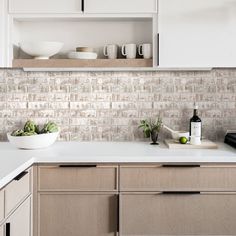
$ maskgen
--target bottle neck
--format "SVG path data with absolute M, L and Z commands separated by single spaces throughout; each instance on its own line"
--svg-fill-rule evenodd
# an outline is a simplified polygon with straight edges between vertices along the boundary
M 194 109 L 193 115 L 196 116 L 198 115 L 198 110 L 196 109 Z

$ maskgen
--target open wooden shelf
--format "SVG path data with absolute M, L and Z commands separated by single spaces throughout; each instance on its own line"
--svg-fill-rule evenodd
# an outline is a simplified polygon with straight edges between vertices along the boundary
M 30 59 L 14 59 L 13 62 L 13 67 L 16 68 L 110 68 L 115 67 L 113 68 L 120 67 L 153 67 L 153 60 L 151 59 L 95 59 L 90 60 L 70 59 L 50 59 L 46 60 Z

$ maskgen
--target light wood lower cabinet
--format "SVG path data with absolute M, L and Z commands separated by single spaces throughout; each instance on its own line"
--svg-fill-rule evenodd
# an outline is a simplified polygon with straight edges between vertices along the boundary
M 0 222 L 3 220 L 4 216 L 4 190 L 0 191 Z
M 236 216 L 236 194 L 224 193 L 178 194 L 146 193 L 128 193 L 122 195 L 121 200 L 121 235 L 144 235 L 194 235 L 236 235 L 236 226 L 235 222 Z
M 116 194 L 102 193 L 76 193 L 72 194 L 68 193 L 41 193 L 39 196 L 39 228 L 38 236 L 43 236 L 106 236 L 112 236 L 116 235 L 117 227 L 117 218 L 118 198 Z
M 79 166 L 63 165 L 58 166 L 40 166 L 38 169 L 38 177 L 39 175 L 38 184 L 38 190 L 41 191 L 110 191 L 117 190 L 117 172 L 118 167 L 116 166 L 89 165 L 88 166 L 84 165 Z
M 199 166 L 195 165 L 177 166 L 169 165 L 164 166 L 160 165 L 152 165 L 148 166 L 121 166 L 120 171 L 120 191 L 165 191 L 170 190 L 203 191 L 236 191 L 236 165 L 226 166 Z
M 19 175 L 10 183 L 5 187 L 5 216 L 6 216 L 22 201 L 29 195 L 31 191 L 30 187 L 31 177 L 31 171 L 26 171 L 24 172 L 23 172 Z
M 6 235 L 15 236 L 31 236 L 31 213 L 30 215 L 31 209 L 31 198 L 29 198 L 23 202 L 7 220 L 5 226 Z
M 3 226 L 0 226 L 0 236 L 4 236 L 4 231 Z

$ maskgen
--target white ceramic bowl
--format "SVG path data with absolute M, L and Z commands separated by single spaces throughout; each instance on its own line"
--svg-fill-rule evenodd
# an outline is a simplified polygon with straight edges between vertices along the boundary
M 69 59 L 97 59 L 97 53 L 91 52 L 77 52 L 71 51 L 73 52 L 69 52 L 68 55 L 67 55 Z
M 188 140 L 190 135 L 189 136 L 189 132 L 183 131 L 177 131 L 175 132 L 171 132 L 172 137 L 174 140 L 178 140 L 182 137 L 186 137 Z
M 39 149 L 48 147 L 54 143 L 56 141 L 59 134 L 59 132 L 55 132 L 53 133 L 41 134 L 29 136 L 12 136 L 11 133 L 7 133 L 7 137 L 10 143 L 20 149 Z
M 64 44 L 61 42 L 60 42 L 40 41 L 38 42 L 22 42 L 19 44 L 22 51 L 23 51 L 29 55 L 34 57 L 36 59 L 50 59 L 48 58 L 58 53 L 62 48 Z

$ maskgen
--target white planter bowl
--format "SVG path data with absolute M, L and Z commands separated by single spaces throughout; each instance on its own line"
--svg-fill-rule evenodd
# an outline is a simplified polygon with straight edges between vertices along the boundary
M 55 132 L 53 133 L 41 134 L 29 136 L 12 136 L 11 133 L 7 133 L 7 137 L 10 143 L 20 149 L 40 149 L 45 148 L 50 146 L 56 141 L 59 134 L 59 132 Z
M 23 51 L 29 55 L 34 57 L 34 59 L 50 59 L 48 58 L 58 53 L 62 48 L 64 44 L 61 42 L 60 42 L 40 41 L 38 42 L 22 42 L 19 44 L 22 51 Z

